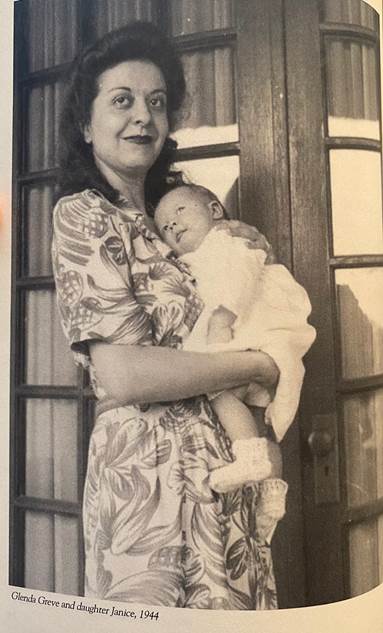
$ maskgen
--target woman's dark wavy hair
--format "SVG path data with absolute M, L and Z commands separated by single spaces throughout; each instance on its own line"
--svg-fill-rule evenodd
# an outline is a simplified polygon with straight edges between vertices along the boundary
M 95 188 L 112 202 L 117 200 L 119 193 L 106 180 L 95 165 L 91 146 L 85 142 L 83 134 L 84 127 L 90 122 L 91 106 L 98 92 L 97 80 L 102 72 L 122 62 L 132 60 L 141 60 L 153 62 L 162 72 L 167 88 L 167 111 L 170 130 L 174 129 L 176 116 L 183 102 L 185 94 L 185 82 L 182 64 L 172 45 L 153 24 L 145 22 L 134 22 L 109 33 L 88 48 L 76 58 L 71 69 L 60 123 L 59 140 L 59 174 L 58 179 L 59 197 L 77 192 L 87 188 Z M 177 145 L 175 141 L 168 137 L 158 158 L 147 174 L 145 185 L 145 196 L 149 208 L 154 206 L 162 195 L 172 187 L 172 182 L 177 183 L 183 180 L 179 173 L 170 171 Z

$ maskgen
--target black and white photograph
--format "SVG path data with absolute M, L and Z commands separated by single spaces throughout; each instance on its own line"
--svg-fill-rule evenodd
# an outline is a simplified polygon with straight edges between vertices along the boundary
M 9 552 L 7 569 L 10 601 L 20 606 L 33 596 L 41 605 L 73 610 L 72 621 L 108 628 L 112 624 L 156 628 L 165 608 L 212 612 L 288 613 L 347 601 L 348 606 L 383 583 L 383 273 L 381 16 L 376 3 L 359 0 L 17 0 L 13 5 L 12 183 L 9 426 Z

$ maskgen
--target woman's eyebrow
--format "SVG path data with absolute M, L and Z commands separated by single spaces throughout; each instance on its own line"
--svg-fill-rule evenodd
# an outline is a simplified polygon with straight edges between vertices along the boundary
M 123 90 L 131 92 L 131 88 L 126 86 L 116 86 L 118 87 L 113 87 L 108 90 L 108 92 L 111 92 L 117 90 Z
M 112 92 L 118 90 L 123 90 L 131 92 L 132 90 L 130 87 L 126 86 L 117 86 L 109 89 L 108 92 Z M 166 95 L 167 93 L 166 89 L 164 88 L 155 88 L 148 94 L 161 93 Z

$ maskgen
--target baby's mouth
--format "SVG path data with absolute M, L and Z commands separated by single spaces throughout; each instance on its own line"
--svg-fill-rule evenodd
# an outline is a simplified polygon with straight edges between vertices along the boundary
M 179 231 L 178 231 L 175 236 L 175 240 L 177 243 L 181 240 L 183 235 L 186 231 L 188 229 L 184 229 Z

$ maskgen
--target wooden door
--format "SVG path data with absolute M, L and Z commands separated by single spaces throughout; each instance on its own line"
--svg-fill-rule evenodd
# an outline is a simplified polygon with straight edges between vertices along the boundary
M 378 16 L 366 3 L 355 0 L 285 1 L 286 44 L 286 75 L 288 103 L 292 247 L 295 274 L 308 290 L 313 304 L 312 321 L 318 332 L 317 340 L 307 358 L 307 376 L 300 413 L 304 500 L 307 604 L 325 603 L 363 593 L 381 582 L 383 573 L 382 526 L 383 499 L 382 470 L 383 447 L 382 438 L 383 412 L 382 404 L 383 366 L 382 361 L 383 323 L 382 302 L 383 266 L 379 38 Z

